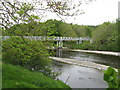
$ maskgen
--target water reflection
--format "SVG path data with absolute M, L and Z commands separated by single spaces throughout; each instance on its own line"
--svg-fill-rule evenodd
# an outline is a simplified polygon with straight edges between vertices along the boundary
M 63 53 L 62 55 L 63 52 L 62 49 L 57 49 L 56 52 L 56 56 L 58 57 L 62 57 Z

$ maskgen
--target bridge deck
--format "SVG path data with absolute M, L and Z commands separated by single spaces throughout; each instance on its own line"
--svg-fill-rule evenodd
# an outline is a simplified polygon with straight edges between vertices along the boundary
M 32 40 L 36 40 L 36 41 L 40 40 L 47 41 L 45 40 L 52 41 L 50 40 L 55 41 L 82 41 L 86 40 L 87 41 L 91 40 L 91 39 L 87 37 L 88 38 L 80 37 L 55 37 L 51 36 L 53 37 L 43 36 L 22 36 L 25 38 Z M 2 39 L 5 40 L 11 37 L 11 36 L 2 36 Z M 17 36 L 12 36 L 14 37 L 15 37 Z

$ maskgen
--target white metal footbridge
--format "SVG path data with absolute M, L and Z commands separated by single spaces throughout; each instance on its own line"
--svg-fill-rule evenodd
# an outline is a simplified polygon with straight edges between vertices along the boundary
M 58 47 L 63 47 L 63 43 L 64 41 L 76 41 L 77 42 L 77 44 L 81 44 L 83 41 L 90 41 L 92 39 L 88 37 L 85 38 L 85 37 L 23 36 L 23 38 L 26 38 L 31 40 L 35 40 L 36 41 L 42 40 L 42 41 L 56 41 L 57 42 L 57 45 Z M 2 40 L 6 40 L 6 39 L 9 39 L 10 37 L 16 37 L 16 36 L 2 36 Z M 18 36 L 17 36 L 18 37 Z

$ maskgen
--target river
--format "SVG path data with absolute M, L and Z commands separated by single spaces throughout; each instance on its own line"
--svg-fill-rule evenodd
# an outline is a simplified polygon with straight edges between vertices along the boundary
M 57 78 L 62 81 L 64 82 L 72 88 L 106 88 L 108 87 L 106 82 L 103 79 L 103 72 L 99 70 L 93 68 L 85 67 L 63 63 L 56 61 L 54 61 L 53 67 L 53 71 L 60 73 L 61 73 Z M 56 55 L 54 56 L 61 58 L 65 58 L 74 59 L 80 61 L 78 60 L 83 61 L 88 61 L 101 64 L 111 66 L 117 68 L 120 64 L 120 62 L 119 57 L 115 56 L 107 55 L 98 54 L 88 53 L 83 52 L 71 51 L 59 49 L 59 50 L 56 51 Z

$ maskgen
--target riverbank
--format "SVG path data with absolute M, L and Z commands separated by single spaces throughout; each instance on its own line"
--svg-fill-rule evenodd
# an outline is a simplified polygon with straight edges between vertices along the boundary
M 116 52 L 108 51 L 100 51 L 90 50 L 86 50 L 76 49 L 72 49 L 65 47 L 64 47 L 61 49 L 73 51 L 83 52 L 94 53 L 107 55 L 120 56 L 120 52 Z
M 53 60 L 58 61 L 69 64 L 81 66 L 86 67 L 92 68 L 100 70 L 107 70 L 107 69 L 109 66 L 99 64 L 93 63 L 95 62 L 85 61 L 80 61 L 73 59 L 64 58 L 54 57 L 48 57 Z M 116 68 L 116 70 L 117 70 L 117 69 Z
M 102 54 L 109 55 L 120 56 L 120 52 L 116 52 L 106 51 L 98 51 L 86 50 L 73 49 L 68 49 L 71 51 L 75 51 L 84 52 L 93 53 Z
M 9 64 L 3 63 L 2 66 L 2 87 L 3 89 L 8 88 L 12 88 L 10 89 L 15 88 L 70 88 L 70 87 L 61 81 L 59 80 L 55 80 L 51 78 L 46 76 L 40 72 L 32 71 L 30 71 L 20 66 Z

